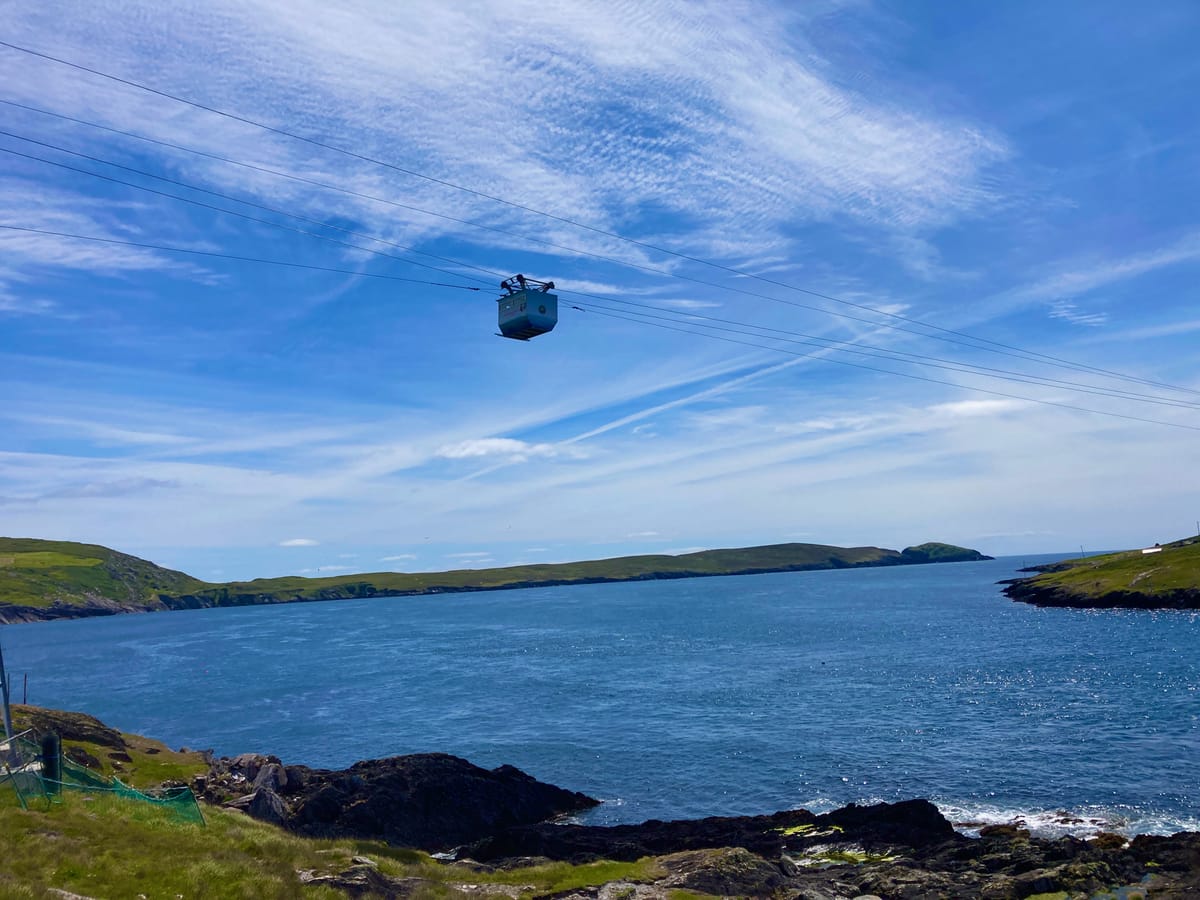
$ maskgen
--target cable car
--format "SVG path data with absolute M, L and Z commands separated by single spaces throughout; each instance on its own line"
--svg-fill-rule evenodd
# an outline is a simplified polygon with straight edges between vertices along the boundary
M 555 287 L 554 282 L 542 282 L 518 274 L 501 282 L 501 288 L 507 292 L 497 300 L 499 307 L 498 314 L 499 336 L 525 341 L 550 331 L 556 326 L 558 314 L 558 296 L 550 291 Z

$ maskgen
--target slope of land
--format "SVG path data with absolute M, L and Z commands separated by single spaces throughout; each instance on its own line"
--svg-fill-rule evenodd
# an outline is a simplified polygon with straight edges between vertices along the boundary
M 163 568 L 145 560 L 98 545 L 24 538 L 0 538 L 0 622 L 22 620 L 10 613 L 23 607 L 77 609 L 79 615 L 107 614 L 155 608 L 162 594 L 185 594 L 205 587 L 204 583 L 184 573 Z
M 1040 606 L 1083 608 L 1186 609 L 1200 609 L 1200 537 L 1193 537 L 1163 545 L 1155 552 L 1145 552 L 1140 549 L 1070 560 L 1043 567 L 1033 567 L 1042 574 L 1008 582 L 1004 590 L 1012 599 Z
M 23 810 L 9 785 L 0 785 L 0 879 L 0 897 L 102 897 L 407 898 L 556 898 L 560 900 L 700 900 L 712 897 L 954 897 L 959 898 L 1196 897 L 1200 891 L 1200 834 L 1184 832 L 1169 837 L 1102 834 L 1091 840 L 1037 838 L 1016 824 L 985 827 L 976 839 L 957 834 L 931 803 L 919 800 L 846 807 L 819 815 L 800 809 L 762 815 L 604 827 L 552 824 L 509 826 L 509 802 L 503 798 L 482 804 L 494 824 L 487 838 L 463 848 L 448 862 L 402 844 L 383 842 L 353 831 L 317 839 L 265 820 L 274 805 L 253 801 L 273 793 L 282 773 L 297 769 L 255 754 L 211 761 L 205 754 L 173 751 L 153 740 L 119 732 L 84 714 L 15 706 L 16 727 L 58 732 L 66 755 L 79 763 L 148 789 L 159 779 L 189 783 L 202 794 L 218 778 L 245 796 L 202 803 L 205 824 L 173 820 L 157 808 L 97 792 L 64 791 L 56 800 L 35 799 Z M 416 758 L 362 762 L 342 773 L 324 773 L 335 782 L 363 767 Z M 329 784 L 323 783 L 312 797 L 325 797 Z
M 97 545 L 0 538 L 0 623 L 157 610 L 233 606 L 609 582 L 981 560 L 989 559 L 976 551 L 942 543 L 927 543 L 899 551 L 870 547 L 844 548 L 822 545 L 793 543 L 746 548 L 712 550 L 675 556 L 663 555 L 634 556 L 579 562 L 412 574 L 387 572 L 315 578 L 291 577 L 212 584 Z

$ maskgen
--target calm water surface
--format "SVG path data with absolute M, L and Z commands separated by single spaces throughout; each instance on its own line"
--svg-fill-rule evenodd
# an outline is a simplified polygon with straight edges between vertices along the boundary
M 603 823 L 772 811 L 801 805 L 818 811 L 848 802 L 929 797 L 955 820 L 991 821 L 1067 810 L 1126 832 L 1200 829 L 1200 618 L 1191 613 L 1041 610 L 1006 600 L 995 583 L 1032 557 L 974 563 L 715 578 L 185 612 L 9 626 L 0 632 L 15 683 L 28 672 L 30 703 L 89 712 L 118 727 L 223 755 L 256 750 L 314 766 L 341 767 L 363 758 L 424 751 L 454 752 L 486 767 L 511 762 L 535 776 L 606 800 L 587 820 Z

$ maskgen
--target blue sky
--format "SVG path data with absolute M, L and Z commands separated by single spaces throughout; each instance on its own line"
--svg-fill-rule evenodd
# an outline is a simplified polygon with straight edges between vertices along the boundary
M 999 555 L 1133 546 L 1190 534 L 1200 513 L 1195 463 L 1200 445 L 1200 115 L 1199 9 L 1194 3 L 624 2 L 327 3 L 269 0 L 184 4 L 0 2 L 1 39 L 390 164 L 378 165 L 0 46 L 0 139 L 1 226 L 0 244 L 0 534 L 100 542 L 209 579 L 499 565 L 792 541 L 892 547 L 943 539 Z M 497 280 L 518 271 L 559 284 L 563 311 L 558 329 L 527 344 L 495 338 Z M 130 244 L 298 263 L 294 269 Z M 1012 348 L 1141 379 L 1067 368 Z M 1007 370 L 1035 383 L 1000 380 L 971 366 Z M 486 286 L 480 293 L 395 279 Z

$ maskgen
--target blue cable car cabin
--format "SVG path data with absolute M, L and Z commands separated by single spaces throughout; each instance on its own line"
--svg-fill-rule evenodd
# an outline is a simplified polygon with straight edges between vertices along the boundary
M 541 282 L 519 274 L 502 282 L 501 286 L 507 293 L 499 298 L 498 323 L 502 337 L 526 341 L 534 337 L 551 331 L 557 323 L 558 309 L 558 296 L 550 292 L 555 286 L 553 282 Z

